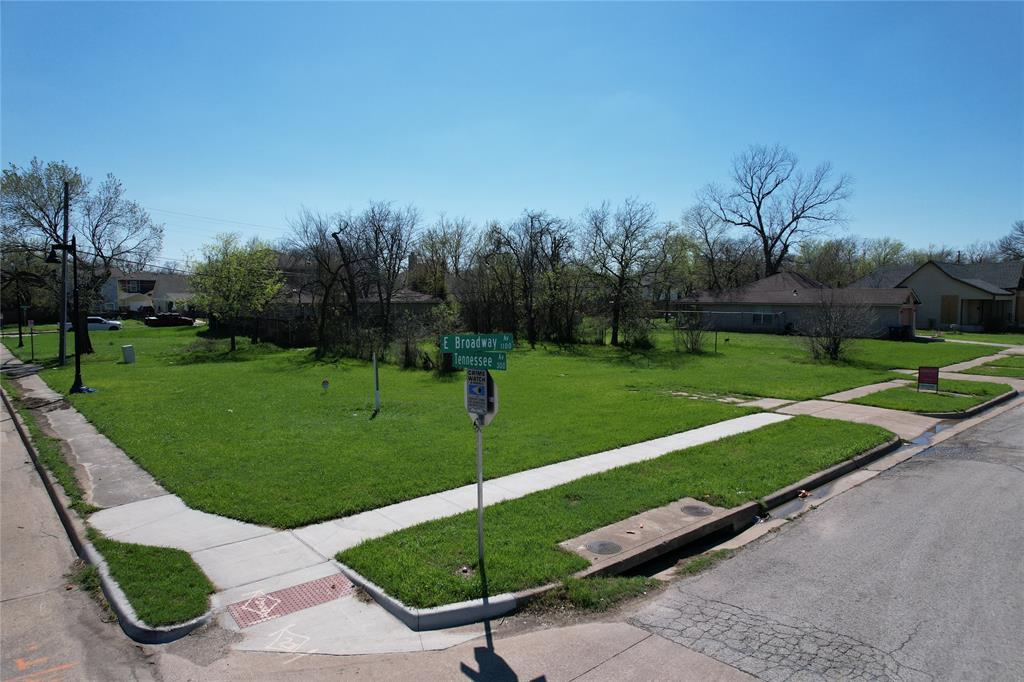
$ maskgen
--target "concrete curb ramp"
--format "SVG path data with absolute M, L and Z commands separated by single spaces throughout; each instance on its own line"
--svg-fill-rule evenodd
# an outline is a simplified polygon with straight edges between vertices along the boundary
M 575 573 L 574 577 L 582 578 L 598 575 L 616 575 L 728 526 L 736 530 L 752 522 L 762 508 L 772 508 L 796 498 L 802 490 L 820 486 L 891 453 L 900 446 L 901 439 L 895 436 L 884 443 L 829 468 L 811 475 L 770 494 L 759 501 L 753 501 L 710 517 L 704 522 L 688 526 L 622 552 L 612 560 L 594 565 Z M 365 591 L 384 608 L 414 631 L 454 627 L 495 618 L 507 614 L 558 587 L 561 583 L 552 583 L 514 593 L 504 593 L 487 599 L 462 602 L 426 609 L 411 608 L 388 594 L 379 586 L 346 565 L 332 560 L 346 577 Z
M 127 636 L 137 642 L 145 644 L 163 644 L 179 639 L 198 627 L 210 621 L 213 614 L 212 607 L 200 616 L 187 622 L 170 626 L 150 626 L 138 617 L 126 596 L 110 572 L 108 564 L 87 538 L 81 521 L 74 519 L 68 512 L 70 502 L 43 466 L 34 447 L 5 391 L 0 391 L 4 406 L 10 414 L 17 431 L 41 479 L 69 539 L 79 557 L 97 568 L 100 578 L 101 588 L 118 619 L 118 623 Z

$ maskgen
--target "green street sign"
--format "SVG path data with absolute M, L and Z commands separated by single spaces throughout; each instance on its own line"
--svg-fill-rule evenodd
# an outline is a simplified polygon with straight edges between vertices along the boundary
M 514 349 L 514 342 L 512 333 L 497 333 L 493 334 L 454 334 L 442 336 L 442 353 L 452 353 L 460 351 L 505 351 Z
M 461 351 L 457 350 L 452 352 L 452 358 L 453 366 L 457 368 L 472 369 L 503 370 L 507 370 L 507 354 L 503 352 L 469 351 Z

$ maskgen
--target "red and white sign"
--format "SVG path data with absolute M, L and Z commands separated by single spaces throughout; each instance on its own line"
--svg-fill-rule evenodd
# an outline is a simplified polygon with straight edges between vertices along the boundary
M 918 387 L 919 392 L 923 388 L 927 390 L 933 390 L 938 393 L 939 375 L 939 367 L 925 367 L 921 366 L 918 371 Z

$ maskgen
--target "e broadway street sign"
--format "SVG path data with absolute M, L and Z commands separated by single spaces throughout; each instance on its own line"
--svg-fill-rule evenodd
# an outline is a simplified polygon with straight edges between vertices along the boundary
M 451 334 L 442 336 L 442 353 L 454 353 L 460 351 L 502 351 L 513 350 L 514 346 L 513 334 L 509 333 L 497 333 L 493 334 Z
M 507 370 L 507 354 L 502 352 L 468 351 L 455 351 L 451 353 L 453 366 L 457 368 L 472 369 L 495 370 Z

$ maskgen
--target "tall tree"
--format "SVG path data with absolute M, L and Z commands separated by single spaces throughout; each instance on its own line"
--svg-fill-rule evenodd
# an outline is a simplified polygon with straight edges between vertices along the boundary
M 496 253 L 507 255 L 515 266 L 523 310 L 527 341 L 533 347 L 540 338 L 538 321 L 540 310 L 538 300 L 542 294 L 545 275 L 551 271 L 552 258 L 560 259 L 568 236 L 568 227 L 565 221 L 544 211 L 528 210 L 507 226 L 494 225 L 491 234 Z
M 586 210 L 583 217 L 587 232 L 586 251 L 594 275 L 604 290 L 611 312 L 611 345 L 620 345 L 619 334 L 624 308 L 631 301 L 637 301 L 642 287 L 649 278 L 655 275 L 663 261 L 659 256 L 665 251 L 659 244 L 665 237 L 656 219 L 656 212 L 653 204 L 642 202 L 635 198 L 628 198 L 613 213 L 607 202 L 596 208 Z
M 392 315 L 392 298 L 400 287 L 402 273 L 410 254 L 419 220 L 419 213 L 412 205 L 397 210 L 388 202 L 373 202 L 363 213 L 362 220 L 368 245 L 371 280 L 377 295 L 382 321 L 382 343 L 386 349 L 391 339 Z
M 843 219 L 842 204 L 850 197 L 852 179 L 844 174 L 835 179 L 829 162 L 822 163 L 806 176 L 797 170 L 797 158 L 780 144 L 770 147 L 757 145 L 750 147 L 733 161 L 732 184 L 728 189 L 711 183 L 700 192 L 701 203 L 721 221 L 732 226 L 751 230 L 760 242 L 764 277 L 779 272 L 792 247 L 805 238 L 819 234 Z
M 282 287 L 284 280 L 282 273 L 276 267 L 277 255 L 269 245 L 255 238 L 242 245 L 238 234 L 222 234 L 217 236 L 215 242 L 203 246 L 203 259 L 194 265 L 189 279 L 197 305 L 228 326 L 231 341 L 230 350 L 236 351 L 237 324 L 241 317 L 260 316 Z
M 1015 221 L 1009 234 L 1000 239 L 997 244 L 997 248 L 1001 257 L 1005 260 L 1024 260 L 1024 219 Z
M 93 352 L 87 326 L 84 321 L 87 312 L 101 297 L 102 288 L 112 275 L 115 268 L 125 271 L 143 270 L 162 249 L 164 226 L 153 221 L 148 212 L 137 203 L 126 198 L 123 184 L 111 174 L 94 191 L 84 198 L 78 211 L 76 231 L 81 237 L 79 248 L 79 283 L 81 318 L 75 324 L 82 324 L 83 352 Z

